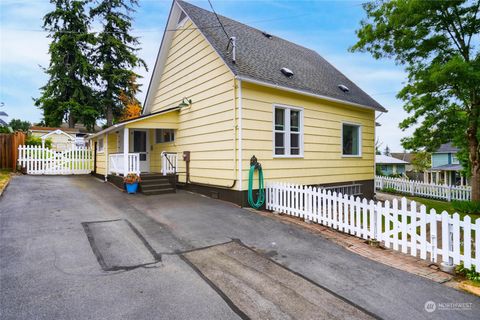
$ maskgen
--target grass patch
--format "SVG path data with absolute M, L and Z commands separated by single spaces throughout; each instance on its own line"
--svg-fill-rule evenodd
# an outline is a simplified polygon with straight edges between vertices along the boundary
M 0 190 L 3 190 L 4 186 L 7 184 L 10 179 L 11 171 L 5 170 L 0 170 Z
M 451 202 L 449 202 L 438 200 L 429 199 L 425 198 L 417 197 L 406 196 L 407 199 L 417 202 L 417 204 L 422 204 L 426 206 L 427 208 L 427 212 L 428 212 L 433 208 L 439 214 L 440 214 L 444 211 L 446 211 L 450 214 L 457 212 L 463 220 L 463 216 L 469 215 L 472 219 L 480 218 L 480 214 L 471 214 L 455 210 Z

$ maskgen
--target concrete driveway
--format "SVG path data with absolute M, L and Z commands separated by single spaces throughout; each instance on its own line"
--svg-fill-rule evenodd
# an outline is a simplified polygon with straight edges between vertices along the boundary
M 301 228 L 258 215 L 230 204 L 185 192 L 158 196 L 126 195 L 114 187 L 91 177 L 51 177 L 15 176 L 0 201 L 0 313 L 2 319 L 243 319 L 314 319 L 350 318 L 367 319 L 376 318 L 395 319 L 478 319 L 480 315 L 480 299 L 436 283 L 366 259 Z M 432 300 L 437 308 L 432 312 L 425 311 L 425 304 Z

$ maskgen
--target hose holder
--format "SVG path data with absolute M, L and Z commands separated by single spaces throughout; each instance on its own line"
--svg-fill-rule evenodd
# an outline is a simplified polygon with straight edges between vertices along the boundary
M 259 163 L 257 158 L 253 155 L 250 160 L 250 167 L 254 166 L 256 170 L 260 168 L 261 168 L 261 164 Z

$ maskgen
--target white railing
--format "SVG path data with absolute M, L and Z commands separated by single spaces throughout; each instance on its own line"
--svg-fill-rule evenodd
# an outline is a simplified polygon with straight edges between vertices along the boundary
M 161 153 L 162 165 L 161 171 L 163 175 L 171 174 L 175 174 L 177 172 L 178 164 L 178 157 L 176 153 L 169 153 L 164 151 Z
M 118 174 L 125 174 L 124 165 L 124 154 L 122 153 L 109 154 L 109 173 Z M 140 170 L 139 153 L 128 153 L 128 165 L 126 173 L 133 173 L 140 174 Z
M 377 190 L 381 190 L 385 188 L 391 188 L 396 190 L 396 191 L 414 196 L 418 196 L 430 198 L 439 199 L 450 201 L 453 200 L 471 200 L 471 186 L 459 186 L 445 185 L 426 183 L 418 181 L 395 178 L 376 176 L 375 179 L 375 186 Z
M 419 206 L 413 201 L 408 207 L 406 199 L 389 201 L 384 203 L 371 201 L 357 197 L 339 194 L 317 188 L 283 183 L 267 183 L 266 192 L 266 209 L 302 218 L 308 221 L 315 222 L 364 239 L 373 239 L 382 242 L 386 247 L 427 260 L 437 263 L 439 255 L 445 264 L 458 264 L 462 261 L 468 269 L 472 265 L 480 266 L 480 218 L 472 222 L 470 216 L 465 216 L 462 221 L 458 213 L 450 215 L 446 212 L 439 214 L 433 209 L 427 213 L 424 205 Z
M 81 147 L 73 145 L 66 150 L 59 152 L 41 146 L 23 145 L 18 146 L 18 165 L 25 169 L 28 174 L 41 175 L 39 174 L 53 175 L 76 174 L 88 174 L 92 171 L 93 163 L 93 158 L 92 151 L 86 147 Z

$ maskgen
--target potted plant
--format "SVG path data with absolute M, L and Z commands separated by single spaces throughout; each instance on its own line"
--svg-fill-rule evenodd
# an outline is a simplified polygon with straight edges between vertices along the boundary
M 139 182 L 141 181 L 140 176 L 134 173 L 129 173 L 125 178 L 124 176 L 124 181 L 126 188 L 127 193 L 132 194 L 136 193 L 137 191 Z

